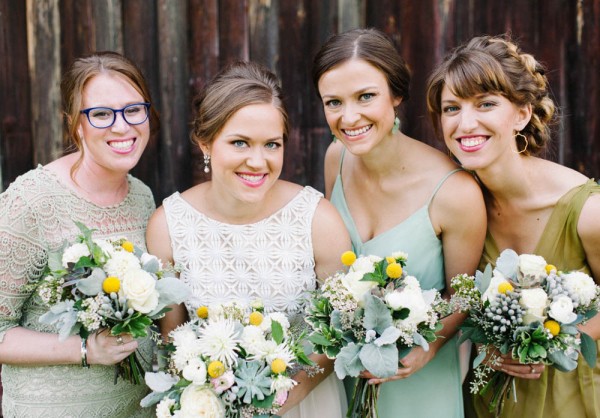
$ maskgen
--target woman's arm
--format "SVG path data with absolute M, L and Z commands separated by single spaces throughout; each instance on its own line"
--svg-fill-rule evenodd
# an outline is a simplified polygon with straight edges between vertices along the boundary
M 338 142 L 330 144 L 326 152 L 324 163 L 325 191 L 325 195 L 327 199 L 330 199 L 337 175 L 339 174 L 340 165 L 340 161 L 342 153 L 344 146 L 339 140 Z
M 165 211 L 163 205 L 154 212 L 149 221 L 146 232 L 146 242 L 149 253 L 156 256 L 164 262 L 174 264 L 171 242 Z M 165 316 L 158 321 L 163 340 L 166 341 L 169 333 L 174 329 L 188 320 L 187 311 L 183 303 L 179 305 L 174 305 L 168 306 L 172 309 L 166 313 Z

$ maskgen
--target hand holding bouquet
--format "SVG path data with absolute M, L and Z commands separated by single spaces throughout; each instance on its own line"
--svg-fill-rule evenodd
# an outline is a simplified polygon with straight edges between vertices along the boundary
M 303 351 L 303 334 L 297 337 L 291 336 L 290 322 L 284 314 L 276 312 L 264 314 L 262 303 L 253 304 L 253 308 L 231 303 L 198 308 L 198 319 L 182 325 L 170 333 L 170 342 L 166 348 L 168 353 L 166 372 L 146 373 L 146 383 L 154 391 L 140 402 L 145 407 L 157 403 L 156 412 L 158 418 L 174 417 L 215 418 L 251 418 L 256 414 L 275 414 L 287 399 L 289 391 L 298 383 L 290 377 L 298 367 L 305 366 L 309 374 L 315 371 L 313 364 Z
M 110 240 L 92 239 L 92 230 L 77 222 L 81 233 L 74 244 L 67 246 L 63 251 L 48 254 L 48 263 L 42 279 L 36 286 L 37 295 L 51 309 L 39 318 L 41 323 L 56 325 L 59 329 L 59 340 L 64 341 L 69 335 L 80 335 L 84 340 L 92 333 L 108 327 L 112 335 L 129 334 L 134 338 L 146 337 L 154 320 L 160 318 L 169 310 L 168 305 L 180 303 L 187 297 L 188 288 L 174 276 L 174 271 L 161 268 L 161 262 L 156 257 L 143 252 L 125 239 Z M 120 376 L 133 383 L 140 384 L 144 372 L 135 352 L 118 364 L 115 379 Z
M 408 255 L 399 252 L 385 258 L 371 255 L 357 258 L 353 251 L 342 254 L 342 262 L 350 267 L 348 273 L 339 272 L 325 280 L 323 286 L 315 292 L 306 319 L 313 329 L 309 338 L 316 352 L 325 354 L 335 360 L 334 367 L 338 378 L 342 379 L 347 376 L 357 377 L 364 369 L 381 378 L 391 377 L 396 374 L 400 360 L 415 346 L 420 346 L 428 352 L 430 342 L 437 340 L 436 332 L 443 328 L 439 317 L 448 313 L 448 306 L 435 289 L 423 291 L 417 279 L 404 271 Z M 359 379 L 348 410 L 348 417 L 377 417 L 378 385 L 368 385 L 366 379 Z
M 503 251 L 497 260 L 495 270 L 488 265 L 483 273 L 477 272 L 475 277 L 460 275 L 452 279 L 452 286 L 456 291 L 451 302 L 458 310 L 468 311 L 469 315 L 461 327 L 463 334 L 460 341 L 468 339 L 479 346 L 479 354 L 475 360 L 475 379 L 471 387 L 471 392 L 483 395 L 491 391 L 490 412 L 500 414 L 504 400 L 510 391 L 515 378 L 491 368 L 498 360 L 497 352 L 511 356 L 523 364 L 541 363 L 552 366 L 561 371 L 571 371 L 577 367 L 577 361 L 580 351 L 592 368 L 596 361 L 596 346 L 592 338 L 580 331 L 576 326 L 596 314 L 599 302 L 600 290 L 591 277 L 581 272 L 566 273 L 559 271 L 540 256 L 527 254 L 519 255 L 511 249 Z

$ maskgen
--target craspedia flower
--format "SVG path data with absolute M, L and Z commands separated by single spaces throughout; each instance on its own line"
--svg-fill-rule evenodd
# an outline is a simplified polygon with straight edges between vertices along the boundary
M 514 287 L 508 282 L 501 282 L 498 286 L 498 292 L 504 294 L 509 291 L 513 291 L 514 289 Z
M 108 294 L 115 292 L 115 293 L 119 291 L 120 289 L 120 280 L 116 277 L 111 276 L 106 278 L 103 282 L 102 287 L 103 291 Z
M 199 318 L 204 319 L 208 318 L 208 307 L 206 306 L 199 306 L 201 307 L 197 308 L 196 313 Z
M 389 256 L 385 257 L 385 258 L 388 264 L 391 264 L 396 262 L 395 258 L 391 257 L 392 256 Z
M 553 320 L 549 320 L 544 322 L 544 327 L 554 336 L 558 335 L 560 332 L 560 324 L 557 322 Z
M 134 245 L 132 242 L 128 241 L 124 241 L 121 246 L 126 251 L 130 253 L 133 253 L 134 251 Z
M 217 378 L 219 377 L 225 373 L 225 367 L 223 363 L 221 361 L 215 360 L 210 363 L 208 367 L 208 373 L 211 378 Z
M 550 274 L 553 270 L 556 271 L 557 271 L 557 267 L 551 264 L 547 264 L 545 267 L 545 270 L 547 274 Z
M 341 256 L 341 260 L 343 264 L 347 266 L 351 266 L 356 260 L 356 254 L 352 251 L 345 251 Z
M 286 369 L 286 365 L 285 361 L 279 358 L 275 358 L 271 364 L 271 368 L 272 372 L 276 374 L 280 374 L 284 372 Z
M 388 265 L 386 269 L 386 273 L 390 278 L 395 279 L 400 278 L 402 275 L 403 270 L 402 269 L 401 265 L 398 263 L 394 262 L 389 264 Z
M 263 322 L 263 316 L 260 312 L 256 311 L 254 311 L 250 314 L 249 318 L 249 322 L 251 325 L 258 326 Z

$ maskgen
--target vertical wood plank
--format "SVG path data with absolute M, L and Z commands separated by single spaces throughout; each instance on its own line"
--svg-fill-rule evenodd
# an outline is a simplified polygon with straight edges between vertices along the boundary
M 160 153 L 160 164 L 159 168 L 161 181 L 159 190 L 155 190 L 155 198 L 160 201 L 177 190 L 184 190 L 191 185 L 191 170 L 190 147 L 187 112 L 188 106 L 187 36 L 187 1 L 178 1 L 158 0 L 158 18 L 159 48 L 160 98 L 162 117 L 162 137 L 159 145 Z
M 248 13 L 248 0 L 219 0 L 219 36 L 220 58 L 220 66 L 222 67 L 234 61 L 249 59 L 249 26 L 247 17 Z
M 61 56 L 62 68 L 68 68 L 76 58 L 83 56 L 94 50 L 96 36 L 95 25 L 93 25 L 93 14 L 91 0 L 64 0 L 60 1 L 61 31 Z
M 0 58 L 0 106 L 0 192 L 4 190 L 17 176 L 29 170 L 33 165 L 31 125 L 30 91 L 27 48 L 26 4 L 22 2 L 11 2 L 5 1 L 0 3 Z
M 136 63 L 143 73 L 149 85 L 152 97 L 152 106 L 160 113 L 161 108 L 158 66 L 158 52 L 155 46 L 158 42 L 158 32 L 147 28 L 157 28 L 157 19 L 156 0 L 124 0 L 122 14 L 122 32 L 124 55 Z M 132 170 L 132 174 L 142 180 L 154 191 L 160 189 L 159 155 L 160 151 L 159 147 L 160 131 L 151 133 L 151 138 L 143 155 L 136 167 Z
M 187 106 L 190 124 L 194 117 L 193 110 L 191 104 L 194 98 L 215 75 L 219 69 L 219 27 L 218 0 L 190 0 L 189 8 L 190 24 L 189 69 L 190 73 L 189 80 L 191 88 L 189 102 Z M 208 180 L 210 176 L 204 173 L 200 148 L 192 142 L 191 147 L 191 160 L 193 184 L 195 184 Z
M 31 83 L 31 97 L 32 129 L 34 149 L 34 164 L 45 164 L 59 157 L 62 153 L 62 137 L 63 133 L 60 91 L 59 85 L 61 76 L 60 59 L 60 31 L 59 8 L 58 0 L 27 0 L 27 25 L 29 68 Z
M 94 22 L 96 29 L 96 42 L 93 48 L 98 51 L 110 50 L 116 52 L 123 53 L 122 22 L 122 4 L 121 0 L 92 0 L 92 7 Z
M 279 74 L 279 53 L 280 49 L 278 24 L 279 12 L 279 0 L 250 0 L 249 5 L 249 13 L 248 17 L 249 21 L 249 56 L 251 60 L 263 64 L 277 74 Z
M 338 29 L 340 33 L 349 30 L 365 26 L 366 18 L 366 7 L 365 0 L 338 0 L 339 25 Z

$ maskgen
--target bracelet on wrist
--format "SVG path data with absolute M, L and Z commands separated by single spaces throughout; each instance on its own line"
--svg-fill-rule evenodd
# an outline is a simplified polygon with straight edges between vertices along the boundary
M 81 366 L 85 368 L 89 368 L 90 367 L 88 363 L 87 362 L 87 343 L 86 339 L 82 337 L 81 340 Z

